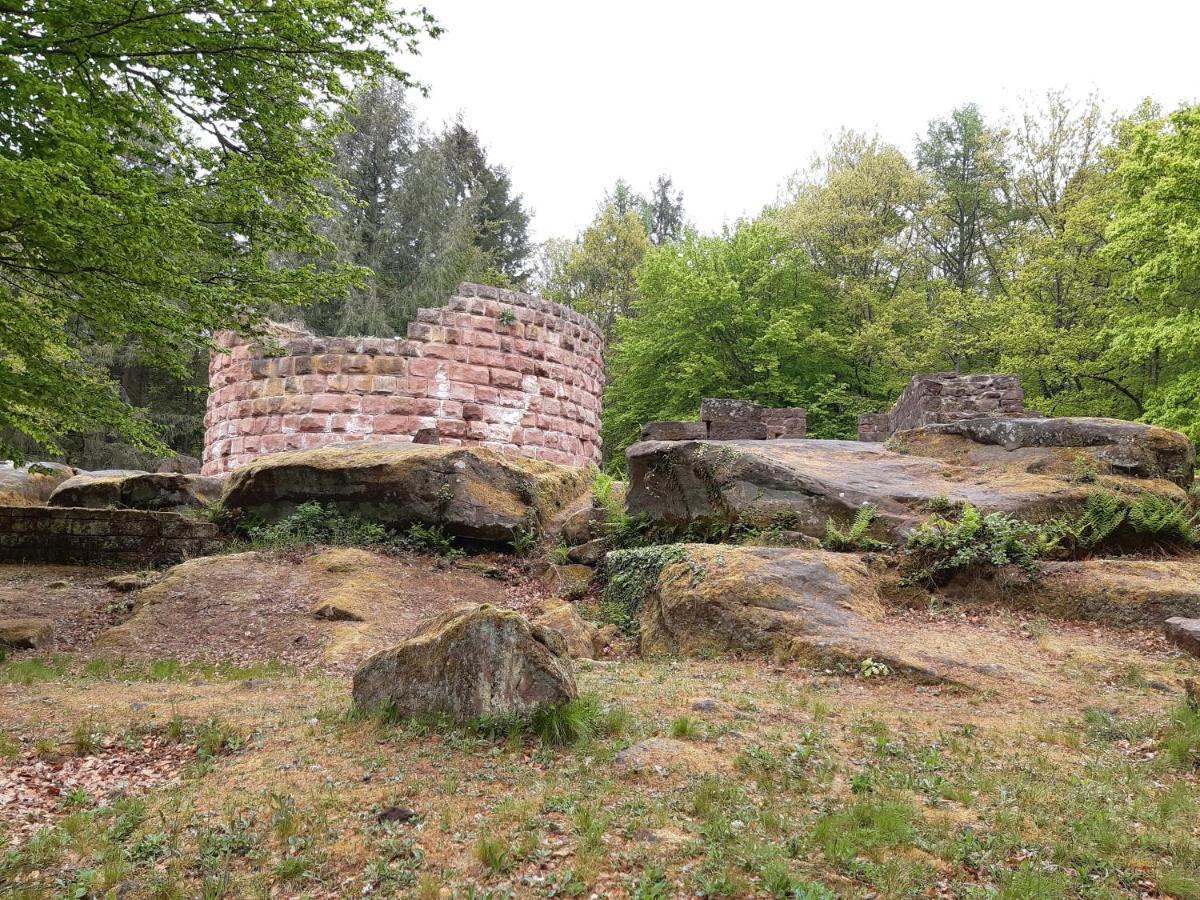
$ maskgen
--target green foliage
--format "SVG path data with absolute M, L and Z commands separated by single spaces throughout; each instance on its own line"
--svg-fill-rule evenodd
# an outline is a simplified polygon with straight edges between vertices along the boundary
M 1012 564 L 1030 574 L 1034 572 L 1036 559 L 1054 549 L 1054 539 L 1046 527 L 1019 520 L 1002 513 L 983 515 L 971 504 L 964 504 L 956 521 L 936 515 L 909 534 L 903 553 L 904 582 L 910 584 L 926 583 L 939 585 L 959 570 L 978 565 L 997 567 Z
M 610 551 L 605 560 L 605 583 L 601 598 L 601 617 L 629 633 L 637 629 L 637 612 L 641 602 L 654 587 L 663 569 L 672 563 L 687 561 L 686 549 L 679 545 L 656 545 L 647 547 Z
M 6 138 L 0 153 L 0 322 L 0 433 L 18 432 L 48 447 L 64 432 L 99 428 L 147 447 L 159 448 L 148 422 L 125 403 L 104 368 L 87 358 L 91 344 L 133 346 L 143 360 L 182 378 L 193 353 L 222 328 L 254 329 L 265 303 L 288 304 L 341 293 L 359 274 L 346 265 L 287 265 L 284 257 L 322 258 L 329 248 L 313 231 L 312 221 L 328 208 L 318 183 L 327 173 L 342 100 L 354 79 L 399 72 L 388 57 L 438 29 L 424 12 L 405 13 L 373 0 L 353 0 L 335 5 L 309 0 L 266 8 L 244 0 L 155 4 L 153 8 L 75 0 L 8 5 L 0 16 L 0 80 L 7 86 L 0 103 Z
M 606 452 L 616 455 L 637 438 L 643 422 L 694 417 L 702 397 L 734 397 L 757 401 L 768 406 L 802 406 L 830 387 L 837 364 L 821 327 L 830 304 L 803 256 L 780 229 L 766 221 L 742 223 L 718 236 L 707 237 L 688 232 L 680 242 L 651 249 L 637 271 L 638 294 L 629 315 L 617 324 L 617 342 L 610 352 L 611 379 L 605 395 L 604 437 Z
M 1065 541 L 1072 546 L 1083 549 L 1090 549 L 1099 545 L 1112 536 L 1125 521 L 1128 508 L 1127 501 L 1120 495 L 1106 490 L 1091 490 L 1087 495 L 1082 511 L 1073 519 L 1062 523 L 1059 527 Z
M 252 547 L 263 549 L 285 549 L 318 544 L 345 546 L 380 546 L 391 542 L 392 536 L 383 526 L 365 521 L 356 516 L 342 516 L 332 505 L 326 506 L 314 500 L 298 506 L 289 516 L 267 525 L 253 525 L 245 530 Z
M 1189 546 L 1200 543 L 1200 515 L 1185 501 L 1174 501 L 1161 495 L 1148 492 L 1136 496 L 1128 507 L 1128 522 L 1137 533 L 1152 536 L 1156 538 Z
M 1166 759 L 1174 766 L 1193 771 L 1200 767 L 1200 707 L 1184 702 L 1175 710 L 1161 739 L 1161 743 Z
M 427 526 L 418 524 L 413 524 L 396 541 L 397 546 L 415 552 L 431 553 L 442 557 L 453 558 L 462 555 L 462 551 L 455 547 L 451 538 L 440 525 Z
M 850 526 L 844 530 L 839 528 L 831 518 L 826 520 L 825 535 L 821 545 L 827 550 L 840 551 L 866 551 L 891 549 L 890 543 L 872 538 L 868 533 L 877 515 L 877 508 L 871 504 L 864 504 L 857 510 Z
M 1069 549 L 1088 550 L 1097 548 L 1114 539 L 1124 527 L 1136 534 L 1169 545 L 1189 547 L 1200 543 L 1200 516 L 1187 501 L 1176 501 L 1159 494 L 1145 492 L 1132 497 L 1102 489 L 1092 489 L 1088 494 L 1083 509 L 1077 516 L 1059 520 L 1055 525 L 1060 543 Z
M 563 704 L 542 707 L 535 712 L 531 719 L 530 726 L 532 732 L 544 743 L 550 746 L 568 746 L 581 742 L 592 735 L 600 714 L 600 706 L 595 697 L 586 695 Z

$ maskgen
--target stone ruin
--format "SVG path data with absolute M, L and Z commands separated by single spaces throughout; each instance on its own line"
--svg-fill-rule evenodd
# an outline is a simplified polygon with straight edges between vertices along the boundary
M 684 440 L 764 440 L 806 437 L 806 411 L 802 408 L 766 408 L 749 401 L 720 398 L 704 398 L 701 403 L 699 420 L 673 420 L 649 422 L 641 430 L 641 440 L 677 441 Z
M 375 439 L 483 447 L 579 467 L 600 462 L 599 414 L 604 380 L 602 333 L 590 319 L 561 305 L 522 293 L 464 282 L 443 309 L 419 309 L 404 338 L 319 337 L 296 329 L 276 328 L 273 346 L 224 333 L 218 342 L 229 351 L 211 356 L 202 474 L 219 475 L 267 454 Z
M 1025 409 L 1023 390 L 1018 377 L 1013 375 L 989 374 L 958 375 L 950 373 L 915 374 L 889 412 L 861 415 L 858 420 L 858 440 L 869 442 L 882 442 L 896 432 L 932 424 L 946 423 L 984 417 L 999 416 L 1017 418 L 1041 417 L 1040 413 Z

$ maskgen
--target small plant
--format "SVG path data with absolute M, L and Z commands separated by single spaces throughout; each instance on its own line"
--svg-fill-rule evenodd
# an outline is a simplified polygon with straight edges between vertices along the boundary
M 94 753 L 100 748 L 103 737 L 103 729 L 93 720 L 89 718 L 80 721 L 76 724 L 72 732 L 72 747 L 76 755 L 86 755 Z
M 563 704 L 541 707 L 533 716 L 530 722 L 530 727 L 543 743 L 552 746 L 565 746 L 575 744 L 589 737 L 593 732 L 600 713 L 599 706 L 595 698 L 590 696 L 583 696 Z
M 508 542 L 513 551 L 520 556 L 528 556 L 538 545 L 538 534 L 535 528 L 518 526 L 512 529 L 512 536 Z
M 511 308 L 505 307 L 500 312 L 498 316 L 498 320 L 503 326 L 510 327 L 516 323 L 517 319 L 515 312 Z
M 686 716 L 680 716 L 673 720 L 670 727 L 670 734 L 672 738 L 687 739 L 693 739 L 699 737 L 701 729 L 695 721 Z
M 1174 766 L 1195 771 L 1200 765 L 1200 707 L 1185 701 L 1175 710 L 1165 731 L 1161 742 L 1167 759 Z
M 863 679 L 881 678 L 889 676 L 892 671 L 890 667 L 884 663 L 868 657 L 860 662 L 859 669 L 859 674 Z
M 684 562 L 687 558 L 685 548 L 675 544 L 632 549 L 618 550 L 608 553 L 605 562 L 605 571 L 607 578 L 601 599 L 600 612 L 602 618 L 628 632 L 634 631 L 637 626 L 637 611 L 641 602 L 657 581 L 663 569 L 675 562 Z
M 1095 464 L 1095 461 L 1085 456 L 1076 456 L 1072 462 L 1072 472 L 1069 479 L 1073 482 L 1089 484 L 1096 483 L 1099 477 L 1099 473 Z
M 955 510 L 959 506 L 955 502 L 950 500 L 946 495 L 941 494 L 929 498 L 920 506 L 923 510 L 930 513 L 945 514 L 949 513 Z
M 485 869 L 493 873 L 503 873 L 508 871 L 512 868 L 513 862 L 512 854 L 509 846 L 502 838 L 483 835 L 477 840 L 475 847 L 475 857 Z
M 248 526 L 246 532 L 252 546 L 263 549 L 291 549 L 302 546 L 321 544 L 344 546 L 367 546 L 387 544 L 392 538 L 390 532 L 381 525 L 366 521 L 356 516 L 341 516 L 333 506 L 326 507 L 316 501 L 300 504 L 292 514 L 274 523 Z
M 397 541 L 397 545 L 408 551 L 428 553 L 451 559 L 462 556 L 463 552 L 454 546 L 451 538 L 440 525 L 427 526 L 419 524 L 414 524 L 408 528 Z
M 556 565 L 566 565 L 569 561 L 568 553 L 569 549 L 561 539 L 551 549 L 547 555 L 548 561 Z
M 904 584 L 942 584 L 960 570 L 979 565 L 998 567 L 1013 564 L 1029 575 L 1035 574 L 1036 560 L 1056 547 L 1056 542 L 1045 527 L 1017 519 L 1002 513 L 983 515 L 971 504 L 964 504 L 956 522 L 939 516 L 932 518 L 910 533 L 904 552 Z
M 825 535 L 821 545 L 827 550 L 840 551 L 875 551 L 892 549 L 890 544 L 870 537 L 868 533 L 877 516 L 877 508 L 871 504 L 865 504 L 858 508 L 850 525 L 844 530 L 838 527 L 831 518 L 826 520 Z

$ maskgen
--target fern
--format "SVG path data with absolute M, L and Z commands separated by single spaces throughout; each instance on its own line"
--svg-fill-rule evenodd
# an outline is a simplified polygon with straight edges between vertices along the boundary
M 891 544 L 869 537 L 868 532 L 877 517 L 877 508 L 871 504 L 865 504 L 857 510 L 853 520 L 847 529 L 841 530 L 831 518 L 826 520 L 825 535 L 821 545 L 827 550 L 840 551 L 867 550 L 884 550 L 891 549 Z
M 1145 493 L 1140 495 L 1129 504 L 1127 517 L 1130 524 L 1138 533 L 1144 534 L 1189 545 L 1200 543 L 1200 514 L 1194 513 L 1188 503 L 1174 501 L 1160 495 Z
M 1128 504 L 1119 494 L 1104 490 L 1091 490 L 1087 495 L 1083 510 L 1078 518 L 1065 526 L 1068 534 L 1078 548 L 1088 549 L 1096 547 L 1113 535 L 1126 519 Z

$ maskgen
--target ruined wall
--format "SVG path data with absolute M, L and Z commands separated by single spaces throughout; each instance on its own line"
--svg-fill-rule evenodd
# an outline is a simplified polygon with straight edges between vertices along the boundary
M 562 464 L 585 465 L 600 460 L 599 416 L 604 377 L 602 334 L 591 320 L 562 306 L 530 295 L 464 283 L 443 309 L 420 309 L 405 338 L 328 338 L 292 331 L 277 334 L 277 347 L 266 349 L 226 334 L 219 341 L 230 353 L 212 355 L 202 474 L 221 474 L 265 454 L 370 438 L 487 447 Z
M 1021 417 L 1038 415 L 1024 408 L 1023 391 L 1018 376 L 994 374 L 955 375 L 951 373 L 935 373 L 914 376 L 888 413 L 860 415 L 858 422 L 859 441 L 882 441 L 897 431 L 933 424 L 990 416 L 1010 416 Z
M 148 565 L 216 553 L 224 547 L 214 523 L 196 521 L 176 513 L 66 507 L 0 506 L 0 562 L 74 563 L 112 563 Z
M 749 401 L 721 398 L 702 398 L 699 420 L 669 420 L 649 422 L 641 430 L 640 440 L 761 440 L 804 437 L 806 433 L 806 411 L 802 408 L 766 408 Z

